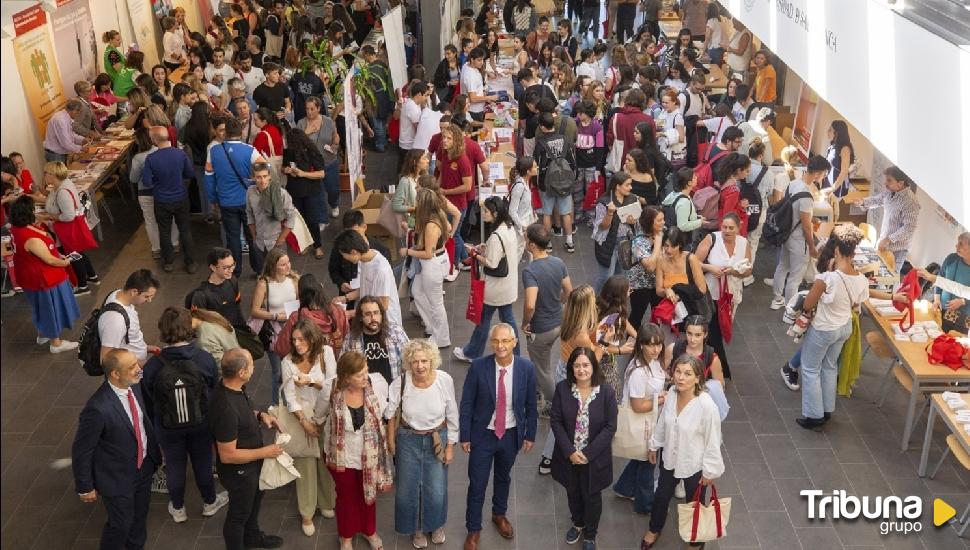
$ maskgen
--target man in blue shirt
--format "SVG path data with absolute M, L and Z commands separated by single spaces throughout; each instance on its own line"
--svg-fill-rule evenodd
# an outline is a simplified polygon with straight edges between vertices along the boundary
M 151 189 L 154 200 L 154 211 L 160 235 L 165 235 L 160 244 L 164 272 L 170 272 L 174 270 L 173 260 L 174 250 L 169 237 L 173 220 L 178 229 L 185 268 L 188 273 L 194 274 L 198 269 L 192 257 L 193 240 L 190 226 L 190 205 L 185 181 L 194 179 L 194 170 L 190 160 L 185 152 L 171 145 L 167 128 L 163 126 L 154 126 L 149 131 L 150 137 L 157 150 L 147 156 L 142 173 L 142 184 L 147 189 Z
M 241 125 L 237 119 L 227 119 L 226 124 L 226 141 L 210 147 L 205 167 L 205 182 L 206 192 L 217 213 L 221 214 L 222 223 L 228 247 L 236 263 L 234 274 L 238 278 L 242 272 L 242 238 L 245 238 L 251 251 L 253 246 L 252 237 L 246 229 L 246 191 L 252 183 L 251 177 L 253 163 L 266 160 L 251 146 L 241 141 Z M 262 268 L 258 263 L 257 255 L 250 253 L 250 265 L 255 273 L 260 273 Z

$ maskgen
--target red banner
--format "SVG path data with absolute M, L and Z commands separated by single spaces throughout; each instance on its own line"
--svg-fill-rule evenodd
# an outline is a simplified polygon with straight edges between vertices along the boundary
M 20 36 L 32 30 L 44 25 L 47 21 L 45 12 L 39 4 L 17 13 L 13 15 L 13 22 L 16 36 Z

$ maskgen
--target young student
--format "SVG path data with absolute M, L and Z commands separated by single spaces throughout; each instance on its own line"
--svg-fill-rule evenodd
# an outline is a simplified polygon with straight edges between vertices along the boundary
M 574 223 L 578 223 L 585 218 L 585 213 L 582 209 L 586 193 L 590 186 L 599 179 L 603 171 L 603 165 L 605 158 L 605 148 L 604 131 L 600 121 L 595 118 L 597 109 L 594 103 L 586 101 L 579 101 L 574 108 L 578 120 L 576 151 L 577 176 L 573 194 L 575 218 Z

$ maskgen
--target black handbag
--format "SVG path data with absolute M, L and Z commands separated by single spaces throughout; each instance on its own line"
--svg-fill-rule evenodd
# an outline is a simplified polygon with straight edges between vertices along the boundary
M 265 354 L 265 348 L 256 334 L 247 326 L 234 326 L 235 332 L 240 347 L 250 352 L 254 361 L 262 358 Z
M 257 335 L 258 339 L 265 349 L 272 349 L 272 346 L 276 333 L 272 320 L 264 320 Z M 267 311 L 269 310 L 269 281 L 265 279 L 266 283 L 266 290 L 265 303 Z
M 506 250 L 504 246 L 504 242 L 499 234 L 496 231 L 496 236 L 499 241 L 503 251 L 503 255 L 499 263 L 494 269 L 483 265 L 483 271 L 485 275 L 498 278 L 507 277 L 509 270 Z

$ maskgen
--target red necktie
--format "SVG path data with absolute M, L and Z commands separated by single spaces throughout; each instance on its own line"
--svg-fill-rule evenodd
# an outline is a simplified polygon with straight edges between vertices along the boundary
M 142 465 L 143 461 L 144 450 L 142 442 L 140 422 L 139 421 L 139 415 L 136 400 L 133 391 L 129 389 L 127 395 L 130 408 L 135 437 L 137 444 L 137 468 L 140 469 Z
M 506 402 L 507 398 L 504 380 L 507 369 L 501 367 L 497 390 L 497 402 L 495 414 L 494 431 L 497 438 L 502 439 L 506 430 Z

